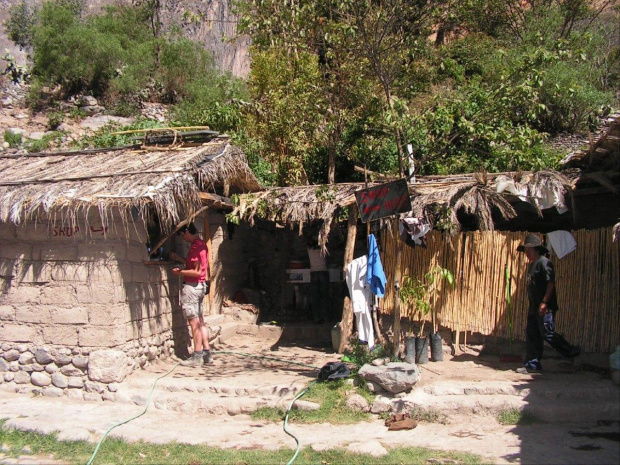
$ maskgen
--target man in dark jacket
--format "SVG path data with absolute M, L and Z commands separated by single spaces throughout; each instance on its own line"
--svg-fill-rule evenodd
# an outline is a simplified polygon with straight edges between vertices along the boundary
M 517 250 L 525 253 L 528 261 L 528 268 L 526 281 L 529 304 L 526 332 L 526 360 L 524 366 L 526 372 L 538 372 L 542 370 L 541 361 L 543 354 L 545 340 L 565 358 L 571 358 L 580 355 L 580 347 L 570 345 L 562 335 L 554 331 L 555 314 L 558 309 L 556 291 L 554 265 L 545 255 L 549 252 L 542 244 L 540 238 L 534 234 L 529 234 Z

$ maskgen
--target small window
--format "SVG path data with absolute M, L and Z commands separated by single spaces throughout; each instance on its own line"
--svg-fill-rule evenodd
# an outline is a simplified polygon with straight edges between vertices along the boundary
M 162 232 L 160 221 L 156 213 L 152 212 L 147 221 L 147 234 L 148 236 L 146 245 L 148 257 L 150 261 L 168 261 L 171 252 L 174 251 L 174 242 L 173 238 L 167 238 L 162 244 L 161 241 L 166 236 Z M 157 251 L 153 252 L 153 247 L 157 247 Z

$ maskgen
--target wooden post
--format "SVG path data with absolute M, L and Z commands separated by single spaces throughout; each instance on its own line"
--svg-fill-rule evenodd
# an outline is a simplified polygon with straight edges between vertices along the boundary
M 394 295 L 394 319 L 393 330 L 394 334 L 393 345 L 393 356 L 397 357 L 399 353 L 401 333 L 401 324 L 400 320 L 401 316 L 400 311 L 400 290 L 402 254 L 401 252 L 402 248 L 399 241 L 398 228 L 398 216 L 393 220 L 394 238 L 394 242 L 396 249 L 394 281 L 395 290 Z
M 207 280 L 211 280 L 211 285 L 209 291 L 208 297 L 209 309 L 209 314 L 212 314 L 212 307 L 215 291 L 215 277 L 213 267 L 213 262 L 212 239 L 210 230 L 209 215 L 209 210 L 207 210 L 203 219 L 203 228 L 204 240 L 206 244 L 208 253 L 208 269 Z
M 346 276 L 346 270 L 347 266 L 353 259 L 354 254 L 355 240 L 357 233 L 357 227 L 358 211 L 357 204 L 354 204 L 349 207 L 348 225 L 343 267 L 343 276 Z M 348 343 L 352 332 L 353 316 L 352 304 L 350 299 L 347 295 L 344 300 L 341 320 L 339 324 L 340 330 L 340 344 L 337 352 L 342 354 Z

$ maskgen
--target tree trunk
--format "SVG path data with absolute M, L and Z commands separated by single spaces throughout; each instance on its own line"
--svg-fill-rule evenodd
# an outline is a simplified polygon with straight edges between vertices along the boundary
M 349 207 L 349 213 L 347 235 L 344 258 L 343 271 L 343 277 L 346 273 L 347 265 L 353 260 L 354 252 L 355 240 L 357 232 L 357 227 L 358 209 L 356 204 Z M 340 329 L 340 345 L 338 349 L 338 353 L 342 353 L 348 344 L 352 333 L 353 317 L 352 304 L 350 299 L 347 295 L 344 300 L 341 322 L 339 323 Z
M 328 184 L 335 184 L 335 168 L 336 150 L 334 145 L 330 144 L 328 151 Z

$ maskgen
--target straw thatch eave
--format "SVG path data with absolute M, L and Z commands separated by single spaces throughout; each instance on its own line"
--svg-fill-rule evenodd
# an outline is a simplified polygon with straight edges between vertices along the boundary
M 497 191 L 498 180 L 507 180 L 513 181 L 515 188 L 525 191 L 526 201 L 535 199 L 542 195 L 555 195 L 562 203 L 566 193 L 571 191 L 578 177 L 578 172 L 565 174 L 553 171 L 543 171 L 534 173 L 515 172 L 490 174 L 480 173 L 446 176 L 418 177 L 415 183 L 408 184 L 412 205 L 412 215 L 425 217 L 434 223 L 436 206 L 446 206 L 450 212 L 450 220 L 455 226 L 455 231 L 461 228 L 456 212 L 461 211 L 476 218 L 480 230 L 494 230 L 493 214 L 499 214 L 505 219 L 514 218 L 517 214 L 512 204 L 520 199 L 514 195 Z M 379 183 L 348 183 L 333 185 L 320 185 L 274 188 L 261 192 L 241 195 L 239 204 L 233 212 L 251 223 L 257 218 L 266 219 L 299 228 L 301 234 L 304 224 L 316 220 L 323 220 L 323 226 L 319 238 L 320 245 L 324 247 L 333 222 L 338 216 L 338 212 L 356 203 L 355 192 L 366 187 L 373 187 Z M 536 202 L 531 202 L 538 214 L 543 215 Z
M 2 156 L 0 167 L 0 221 L 19 224 L 43 216 L 61 219 L 63 223 L 75 223 L 80 216 L 86 218 L 91 210 L 98 211 L 103 223 L 107 223 L 113 209 L 118 209 L 124 217 L 137 211 L 142 219 L 146 220 L 155 212 L 164 231 L 202 207 L 201 192 L 243 193 L 262 189 L 251 171 L 241 150 L 229 144 L 228 138 L 218 138 L 210 142 L 192 147 L 105 150 L 50 153 L 22 156 Z

